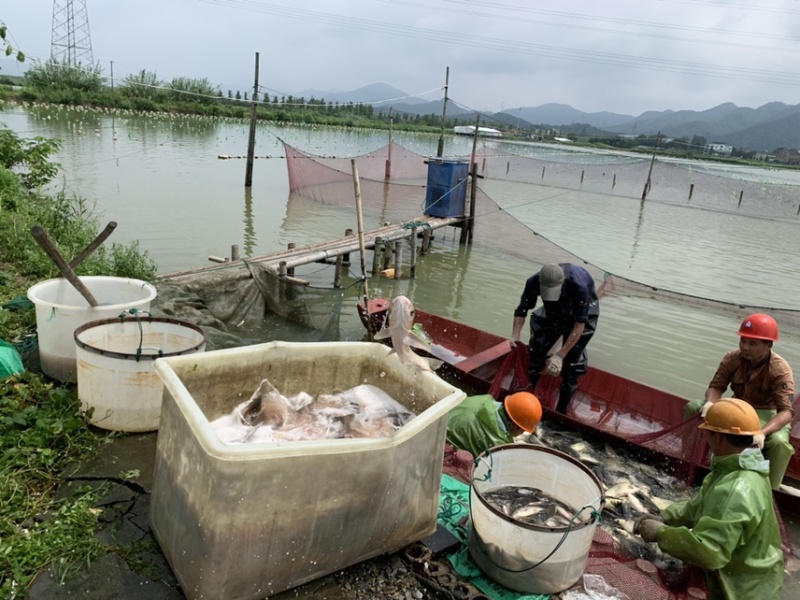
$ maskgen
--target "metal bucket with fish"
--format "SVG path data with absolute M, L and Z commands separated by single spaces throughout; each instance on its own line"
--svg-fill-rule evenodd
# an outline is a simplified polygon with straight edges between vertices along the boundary
M 583 464 L 566 454 L 549 448 L 524 444 L 510 444 L 496 447 L 484 452 L 476 461 L 470 493 L 470 514 L 469 552 L 479 568 L 488 576 L 509 589 L 530 594 L 554 594 L 570 588 L 582 576 L 603 503 L 603 489 L 599 479 Z

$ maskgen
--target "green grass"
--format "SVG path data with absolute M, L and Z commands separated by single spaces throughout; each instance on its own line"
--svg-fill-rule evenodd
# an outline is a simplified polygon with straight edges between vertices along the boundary
M 96 431 L 89 426 L 89 415 L 82 410 L 75 385 L 56 383 L 38 373 L 28 371 L 0 379 L 0 560 L 0 599 L 25 598 L 30 581 L 47 566 L 58 579 L 66 578 L 107 549 L 95 538 L 100 510 L 94 507 L 105 487 L 85 488 L 61 499 L 57 493 L 63 481 L 65 465 L 91 457 L 112 434 Z M 64 256 L 74 257 L 99 234 L 98 220 L 84 200 L 61 193 L 46 197 L 37 190 L 58 172 L 48 158 L 58 147 L 48 140 L 22 140 L 6 129 L 0 131 L 0 245 L 3 249 L 0 270 L 0 338 L 24 350 L 35 328 L 35 312 L 19 301 L 33 284 L 58 275 L 58 270 L 29 234 L 34 224 L 43 226 Z M 105 275 L 153 280 L 158 269 L 154 261 L 135 244 L 102 246 L 75 269 L 80 275 Z

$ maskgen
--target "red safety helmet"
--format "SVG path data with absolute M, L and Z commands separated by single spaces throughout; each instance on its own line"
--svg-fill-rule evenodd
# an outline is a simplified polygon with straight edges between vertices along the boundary
M 778 325 L 774 318 L 766 314 L 760 313 L 756 313 L 750 315 L 744 319 L 739 329 L 738 335 L 745 338 L 772 341 L 777 341 L 779 336 Z

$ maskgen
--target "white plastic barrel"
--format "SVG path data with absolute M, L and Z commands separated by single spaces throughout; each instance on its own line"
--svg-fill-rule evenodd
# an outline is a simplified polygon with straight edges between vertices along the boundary
M 77 327 L 88 322 L 116 316 L 131 308 L 147 311 L 157 294 L 155 286 L 141 280 L 104 276 L 81 276 L 81 280 L 98 302 L 98 306 L 92 308 L 83 296 L 64 278 L 47 280 L 30 287 L 26 295 L 35 305 L 39 352 L 42 371 L 51 378 L 61 381 L 74 381 L 76 373 L 76 355 L 73 334 Z
M 78 393 L 83 409 L 92 408 L 91 423 L 100 428 L 117 431 L 140 432 L 157 430 L 159 425 L 163 390 L 163 383 L 154 369 L 156 359 L 204 351 L 207 339 L 202 329 L 194 324 L 174 319 L 142 316 L 133 316 L 89 322 L 77 328 L 74 333 L 74 343 L 76 347 Z
M 603 502 L 603 492 L 601 482 L 587 467 L 567 454 L 548 448 L 524 444 L 512 444 L 495 447 L 482 454 L 476 461 L 470 493 L 471 524 L 469 538 L 469 551 L 474 561 L 485 574 L 509 589 L 530 594 L 553 594 L 566 590 L 576 583 L 583 573 Z M 575 516 L 570 526 L 563 528 L 537 526 L 512 519 L 486 501 L 484 494 L 496 488 L 508 486 L 534 487 L 571 507 Z

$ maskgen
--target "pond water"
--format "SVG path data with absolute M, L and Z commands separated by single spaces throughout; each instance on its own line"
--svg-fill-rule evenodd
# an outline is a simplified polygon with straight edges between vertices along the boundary
M 101 226 L 112 219 L 119 224 L 108 243 L 137 241 L 158 262 L 160 273 L 207 265 L 209 255 L 226 257 L 237 244 L 242 256 L 257 256 L 285 248 L 288 243 L 307 244 L 341 236 L 348 227 L 356 231 L 355 210 L 291 197 L 281 139 L 309 153 L 343 157 L 356 156 L 387 144 L 387 132 L 325 128 L 280 127 L 258 124 L 252 189 L 244 188 L 245 158 L 221 160 L 219 155 L 246 155 L 249 123 L 208 118 L 111 113 L 43 106 L 7 107 L 0 120 L 18 133 L 59 138 L 64 145 L 57 158 L 63 171 L 56 185 L 86 200 L 100 216 Z M 480 185 L 508 213 L 551 241 L 607 271 L 655 287 L 713 299 L 765 307 L 800 309 L 799 219 L 765 219 L 656 203 L 643 205 L 635 198 L 605 195 L 599 192 L 558 192 L 530 185 L 524 192 L 507 182 L 487 180 Z M 737 345 L 738 319 L 650 299 L 619 296 L 604 298 L 598 332 L 589 347 L 591 364 L 690 398 L 701 396 L 723 353 Z M 458 230 L 439 230 L 431 253 L 418 262 L 416 279 L 370 279 L 370 296 L 406 294 L 421 308 L 508 336 L 514 311 L 525 280 L 539 265 L 479 243 L 467 248 L 458 245 Z M 551 145 L 515 145 L 514 152 L 550 157 L 555 161 L 612 162 L 626 157 L 605 152 L 582 152 Z M 696 163 L 694 169 L 728 173 L 752 180 L 800 184 L 797 171 L 751 169 Z M 394 141 L 420 154 L 435 155 L 438 135 L 394 133 Z M 342 314 L 342 336 L 361 340 L 363 332 L 354 311 L 358 285 L 349 290 Z M 800 332 L 784 329 L 775 350 L 800 369 Z M 298 268 L 297 275 L 318 286 L 331 286 L 333 268 L 317 264 Z M 469 137 L 447 136 L 445 155 L 469 154 L 473 142 Z M 357 283 L 358 259 L 355 255 L 345 286 Z M 409 207 L 409 219 L 419 215 L 425 191 L 420 191 L 420 206 Z M 480 142 L 502 152 L 506 141 Z

